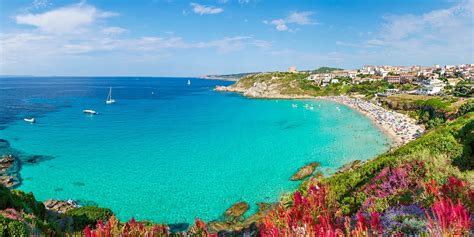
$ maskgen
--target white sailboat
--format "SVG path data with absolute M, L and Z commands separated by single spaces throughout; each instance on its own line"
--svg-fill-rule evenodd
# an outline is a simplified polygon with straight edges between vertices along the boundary
M 190 84 L 191 86 L 191 81 L 189 79 L 187 82 L 188 87 Z
M 116 102 L 114 101 L 116 100 L 112 99 L 112 90 L 110 86 L 109 91 L 109 92 L 106 102 L 106 104 L 112 104 Z

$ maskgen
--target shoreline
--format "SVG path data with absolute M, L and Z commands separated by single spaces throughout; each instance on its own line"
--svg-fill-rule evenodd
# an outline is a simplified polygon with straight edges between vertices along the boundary
M 238 93 L 248 98 L 259 99 L 318 99 L 330 101 L 344 105 L 362 114 L 368 118 L 388 137 L 392 144 L 391 149 L 399 147 L 415 139 L 423 134 L 425 129 L 422 125 L 418 125 L 413 119 L 406 115 L 390 110 L 384 108 L 368 101 L 360 99 L 352 98 L 348 96 L 320 96 L 296 95 L 287 95 L 267 93 L 262 94 L 248 93 L 250 91 L 239 87 L 235 87 L 231 86 L 216 86 L 215 91 L 220 92 L 229 92 Z
M 330 96 L 326 97 L 316 97 L 316 98 L 330 101 L 342 104 L 364 115 L 368 118 L 385 134 L 393 141 L 393 147 L 397 148 L 421 136 L 425 130 L 423 126 L 419 125 L 410 117 L 404 114 L 389 110 L 364 100 L 352 98 L 347 96 Z

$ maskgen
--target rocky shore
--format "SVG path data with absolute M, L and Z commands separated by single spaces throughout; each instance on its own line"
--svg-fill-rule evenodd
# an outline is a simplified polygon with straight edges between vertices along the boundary
M 9 188 L 13 188 L 19 185 L 21 180 L 19 174 L 20 165 L 18 159 L 17 159 L 12 155 L 5 155 L 0 158 L 0 183 L 4 185 L 5 187 Z
M 46 208 L 47 209 L 54 212 L 61 213 L 65 213 L 69 210 L 76 208 L 80 207 L 79 206 L 75 201 L 71 200 L 62 201 L 60 200 L 48 199 L 50 200 L 45 201 L 44 204 Z
M 271 210 L 273 204 L 263 203 L 258 203 L 258 211 L 254 214 L 247 218 L 243 216 L 249 209 L 249 205 L 244 202 L 237 202 L 229 208 L 224 212 L 222 220 L 217 220 L 209 222 L 208 226 L 211 233 L 217 233 L 221 236 L 240 236 L 244 235 L 251 236 L 257 232 L 256 223 Z
M 247 97 L 254 98 L 277 99 L 306 99 L 313 98 L 312 96 L 301 94 L 284 94 L 281 92 L 278 84 L 263 82 L 255 82 L 252 86 L 248 88 L 243 86 L 238 83 L 228 86 L 216 86 L 215 91 L 226 92 L 233 92 L 240 93 Z

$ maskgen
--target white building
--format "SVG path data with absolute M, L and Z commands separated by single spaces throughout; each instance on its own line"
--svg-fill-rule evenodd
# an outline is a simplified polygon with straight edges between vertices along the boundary
M 422 87 L 417 90 L 416 93 L 422 95 L 433 95 L 440 94 L 443 90 L 445 86 L 445 84 L 443 81 L 436 79 L 427 79 L 429 80 L 424 80 L 422 83 Z

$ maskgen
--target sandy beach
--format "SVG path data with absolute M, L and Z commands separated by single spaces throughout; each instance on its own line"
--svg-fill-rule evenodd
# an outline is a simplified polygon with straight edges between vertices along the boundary
M 369 118 L 386 134 L 391 138 L 395 147 L 398 147 L 411 141 L 419 137 L 424 131 L 424 127 L 417 124 L 415 120 L 406 115 L 385 109 L 382 107 L 367 101 L 346 96 L 331 96 L 327 97 L 318 97 L 318 99 L 324 99 L 343 104 L 360 112 Z

